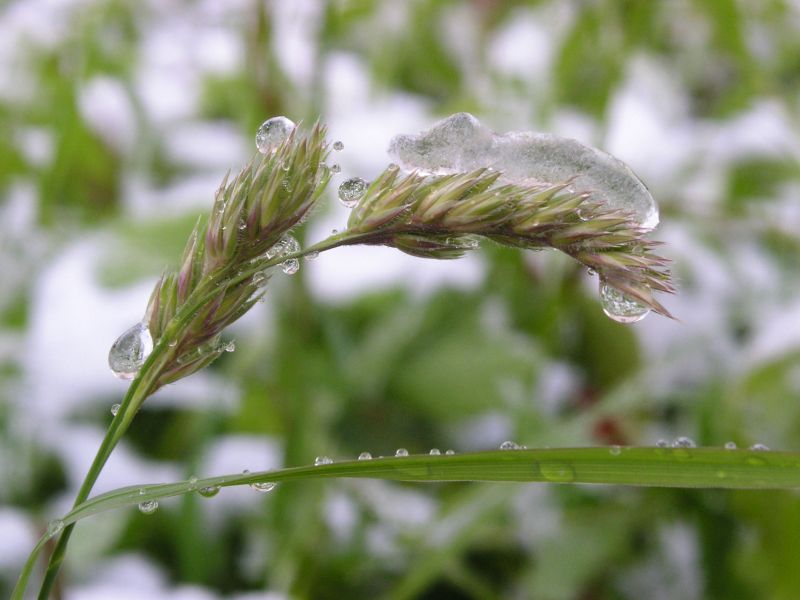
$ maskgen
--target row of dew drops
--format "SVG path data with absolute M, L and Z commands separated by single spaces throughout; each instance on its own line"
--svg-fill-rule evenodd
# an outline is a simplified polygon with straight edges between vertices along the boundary
M 539 468 L 546 479 L 553 481 L 570 482 L 574 477 L 574 473 L 568 464 L 558 461 L 541 462 Z M 672 448 L 678 450 L 684 450 L 697 447 L 695 443 L 690 437 L 681 436 L 676 438 L 671 442 L 661 439 L 657 441 L 656 448 Z M 138 509 L 142 514 L 149 515 L 155 513 L 159 506 L 158 499 L 150 499 L 138 503 Z M 256 492 L 267 493 L 277 488 L 277 482 L 267 482 L 250 482 L 249 487 Z M 196 490 L 199 495 L 205 498 L 211 498 L 217 495 L 221 489 L 219 485 L 211 485 Z M 48 524 L 47 536 L 51 537 L 60 533 L 64 526 L 63 520 L 55 519 Z M 506 440 L 499 445 L 499 450 L 526 450 L 527 447 L 510 440 Z M 431 456 L 455 456 L 455 450 L 449 449 L 443 452 L 437 448 L 433 448 L 427 453 Z M 327 456 L 317 456 L 314 461 L 314 466 L 321 466 L 334 464 L 334 460 Z M 752 451 L 759 452 L 770 450 L 765 444 L 756 443 L 748 448 Z M 622 447 L 618 445 L 609 446 L 609 453 L 613 456 L 619 456 L 622 452 Z M 398 458 L 411 456 L 406 448 L 398 448 L 393 455 Z M 357 461 L 373 460 L 373 456 L 369 451 L 358 454 Z M 188 479 L 188 483 L 191 489 L 196 489 L 198 477 L 193 476 Z M 724 444 L 725 450 L 737 450 L 737 444 L 731 441 Z M 112 413 L 116 414 L 119 405 L 115 405 L 116 409 L 112 406 Z M 143 496 L 146 492 L 141 488 L 138 493 Z M 241 473 L 246 476 L 250 471 L 246 469 Z
M 145 323 L 138 323 L 121 334 L 112 346 L 109 355 L 109 365 L 113 373 L 121 379 L 132 379 L 153 349 L 153 340 Z M 601 280 L 600 285 L 600 296 L 604 313 L 615 321 L 623 323 L 633 323 L 641 320 L 651 312 L 649 308 Z M 255 138 L 257 148 L 260 153 L 265 154 L 276 151 L 279 145 L 289 136 L 296 126 L 294 122 L 283 115 L 266 120 L 258 129 Z M 352 177 L 341 183 L 338 189 L 338 198 L 345 207 L 354 208 L 366 192 L 369 184 L 361 177 Z M 286 256 L 298 253 L 301 249 L 298 241 L 292 235 L 285 235 L 267 252 L 267 258 Z M 284 273 L 290 275 L 294 274 L 301 268 L 298 258 L 288 258 L 279 265 Z M 263 287 L 269 278 L 268 273 L 260 272 L 253 275 L 253 282 L 256 287 Z M 332 144 L 333 150 L 340 151 L 344 149 L 344 145 L 340 140 Z M 342 170 L 338 164 L 332 164 L 330 170 L 334 173 L 338 173 Z M 308 260 L 315 259 L 318 253 L 310 253 L 304 257 Z

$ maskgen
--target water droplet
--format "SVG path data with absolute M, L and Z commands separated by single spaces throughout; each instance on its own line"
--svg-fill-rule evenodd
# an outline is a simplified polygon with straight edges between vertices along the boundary
M 264 121 L 256 133 L 256 147 L 260 153 L 265 154 L 276 149 L 289 135 L 295 129 L 295 123 L 284 116 L 277 116 Z
M 224 347 L 224 351 L 230 353 L 234 352 L 236 348 L 236 344 L 234 340 L 230 340 Z
M 752 451 L 768 451 L 769 449 L 766 445 L 758 443 L 752 445 L 749 449 Z
M 153 347 L 153 340 L 149 330 L 144 323 L 138 323 L 127 330 L 113 343 L 108 356 L 108 364 L 114 374 L 120 379 L 133 379 L 140 368 L 152 351 Z
M 331 464 L 333 463 L 333 461 L 330 457 L 324 456 L 317 456 L 314 461 L 314 465 L 317 466 Z
M 695 442 L 690 438 L 685 436 L 681 436 L 674 439 L 672 443 L 672 448 L 692 448 L 696 447 Z
M 312 251 L 307 253 L 304 257 L 305 261 L 312 261 L 319 257 L 319 252 L 317 251 Z
M 363 196 L 367 189 L 368 185 L 366 181 L 357 177 L 353 177 L 343 182 L 338 189 L 338 195 L 339 199 L 344 206 L 348 208 L 353 208 Z
M 363 452 L 359 454 L 358 459 L 359 460 L 371 460 L 372 456 L 370 452 Z
M 451 449 L 449 449 L 445 451 L 445 455 L 455 455 L 455 451 Z
M 613 456 L 619 456 L 621 453 L 621 447 L 618 445 L 612 445 L 609 449 L 609 453 Z
M 46 533 L 46 537 L 51 538 L 56 535 L 57 535 L 63 530 L 64 526 L 64 522 L 59 519 L 54 519 L 48 522 Z
M 539 463 L 539 468 L 542 475 L 547 481 L 558 483 L 563 483 L 572 482 L 575 478 L 575 472 L 569 464 L 559 461 L 543 461 Z
M 508 440 L 503 442 L 502 442 L 499 447 L 500 450 L 516 450 L 520 449 L 520 446 L 516 443 L 512 441 Z
M 656 443 L 656 446 L 660 448 L 665 448 L 670 446 L 669 442 L 668 441 L 663 439 L 659 439 Z
M 240 231 L 244 231 L 247 227 L 247 223 L 244 219 L 240 221 L 237 227 Z
M 266 273 L 262 272 L 258 272 L 253 275 L 252 280 L 253 284 L 257 287 L 262 287 L 268 282 L 268 277 Z
M 733 450 L 737 449 L 737 445 L 734 441 L 729 441 L 724 444 L 724 448 L 727 450 Z
M 634 323 L 639 321 L 646 317 L 650 310 L 647 306 L 621 292 L 600 279 L 600 294 L 603 311 L 609 318 L 620 323 Z
M 441 451 L 437 448 L 432 448 L 429 453 L 430 455 L 435 456 L 441 455 Z
M 587 274 L 590 276 L 594 276 L 598 273 L 597 272 L 596 270 L 592 268 L 588 268 L 587 270 Z
M 337 174 L 341 172 L 341 166 L 337 163 L 333 163 L 330 168 L 330 170 L 333 174 Z
M 263 493 L 269 492 L 273 490 L 277 486 L 277 482 L 255 482 L 250 484 L 251 489 L 258 492 Z
M 395 453 L 396 458 L 397 457 L 405 457 L 409 456 L 409 453 L 407 449 L 403 448 L 398 448 Z
M 299 270 L 300 266 L 299 260 L 297 258 L 293 258 L 281 263 L 281 268 L 284 273 L 288 275 L 293 275 Z
M 147 515 L 153 514 L 158 508 L 159 504 L 157 500 L 150 500 L 139 503 L 138 508 L 141 513 Z
M 217 495 L 220 490 L 220 486 L 213 485 L 211 486 L 203 487 L 198 490 L 198 494 L 206 498 L 211 498 Z
M 177 345 L 177 340 L 172 340 L 168 342 L 168 347 L 171 348 L 175 348 Z
M 113 404 L 110 409 L 111 414 L 115 417 L 118 413 L 121 407 L 121 405 L 117 403 L 118 404 Z
M 192 476 L 188 479 L 188 483 L 191 489 L 195 489 L 198 479 L 196 476 Z
M 343 142 L 339 141 L 335 141 L 332 146 L 335 151 L 339 151 L 343 150 L 344 146 Z

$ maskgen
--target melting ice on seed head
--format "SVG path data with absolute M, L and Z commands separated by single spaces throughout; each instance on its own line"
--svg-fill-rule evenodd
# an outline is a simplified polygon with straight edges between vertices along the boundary
M 625 163 L 603 151 L 582 144 L 574 140 L 547 133 L 521 132 L 496 133 L 484 126 L 470 113 L 457 113 L 440 121 L 428 130 L 416 135 L 397 135 L 390 142 L 389 155 L 406 170 L 416 170 L 425 175 L 441 175 L 469 171 L 480 168 L 492 168 L 502 173 L 501 181 L 520 184 L 544 183 L 555 184 L 569 182 L 569 189 L 576 192 L 591 192 L 591 199 L 611 209 L 625 212 L 644 229 L 653 229 L 659 222 L 658 207 L 644 184 Z
M 144 323 L 138 323 L 119 336 L 110 349 L 108 359 L 109 366 L 114 374 L 121 379 L 133 379 L 153 349 L 153 340 L 149 330 Z
M 257 131 L 255 140 L 257 148 L 260 153 L 265 154 L 277 148 L 289 135 L 295 129 L 295 123 L 284 116 L 277 116 L 264 121 Z

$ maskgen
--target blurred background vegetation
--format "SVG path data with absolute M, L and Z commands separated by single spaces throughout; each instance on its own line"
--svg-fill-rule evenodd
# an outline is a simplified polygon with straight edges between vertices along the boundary
M 686 434 L 702 445 L 759 444 L 800 451 L 800 4 L 796 0 L 538 1 L 371 0 L 237 1 L 16 0 L 0 6 L 0 595 L 8 594 L 26 554 L 50 518 L 65 512 L 123 390 L 105 367 L 105 353 L 117 334 L 141 317 L 151 285 L 165 265 L 174 264 L 195 217 L 207 209 L 224 171 L 245 163 L 259 122 L 277 113 L 308 122 L 321 118 L 344 143 L 342 176 L 373 176 L 390 161 L 383 153 L 392 133 L 419 131 L 450 112 L 468 110 L 496 129 L 550 130 L 604 148 L 631 164 L 661 203 L 663 253 L 673 259 L 680 293 L 665 302 L 680 323 L 653 316 L 631 327 L 604 318 L 591 276 L 559 256 L 484 247 L 477 257 L 440 265 L 371 248 L 333 251 L 274 283 L 266 301 L 232 332 L 238 347 L 205 372 L 164 390 L 145 406 L 96 489 L 313 462 L 316 454 L 348 459 L 365 452 L 492 449 L 505 439 L 536 446 L 641 444 Z M 571 486 L 449 484 L 424 486 L 362 481 L 285 484 L 268 495 L 229 489 L 210 501 L 194 496 L 166 502 L 152 517 L 123 511 L 82 522 L 75 532 L 60 593 L 65 598 L 427 598 L 436 599 L 800 598 L 800 499 L 795 492 L 735 492 Z M 332 196 L 299 237 L 319 239 L 347 218 Z

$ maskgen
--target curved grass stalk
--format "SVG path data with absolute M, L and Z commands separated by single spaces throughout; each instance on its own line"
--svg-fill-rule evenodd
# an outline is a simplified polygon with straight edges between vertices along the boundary
M 66 528 L 81 520 L 106 511 L 195 492 L 203 488 L 228 487 L 270 482 L 275 483 L 315 479 L 364 478 L 414 482 L 444 482 L 448 481 L 574 483 L 683 488 L 707 488 L 765 490 L 799 488 L 800 484 L 800 452 L 761 451 L 741 449 L 697 448 L 614 447 L 503 450 L 451 455 L 416 455 L 336 462 L 329 464 L 211 477 L 173 483 L 130 486 L 111 491 L 81 502 L 61 519 Z M 31 553 L 12 599 L 20 600 L 34 563 L 49 536 L 44 536 Z

